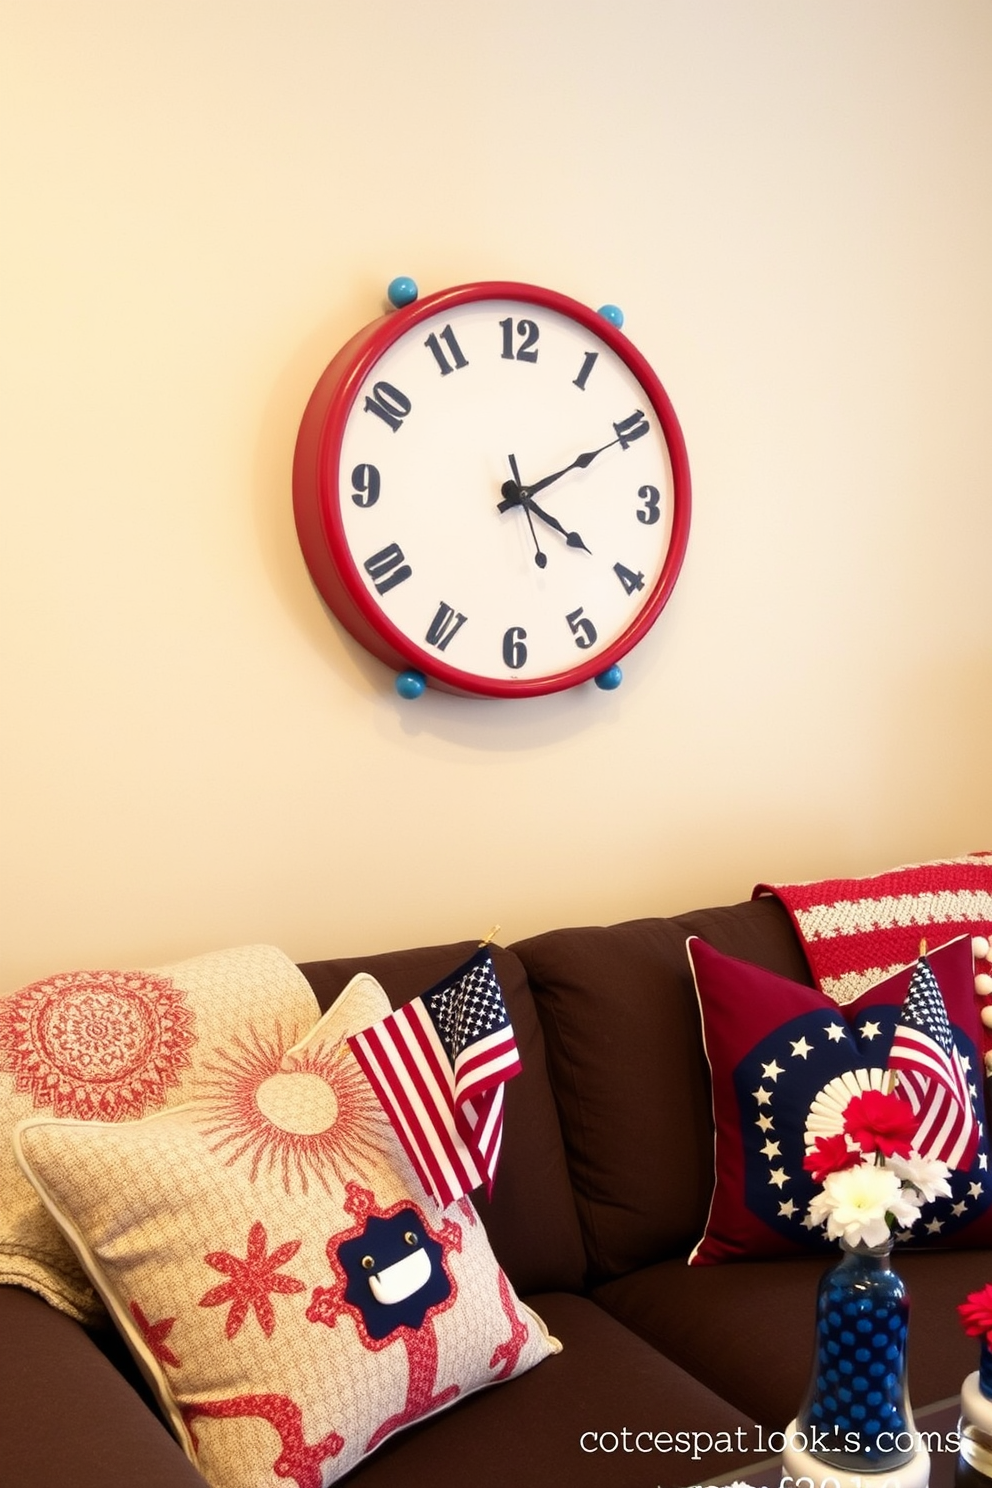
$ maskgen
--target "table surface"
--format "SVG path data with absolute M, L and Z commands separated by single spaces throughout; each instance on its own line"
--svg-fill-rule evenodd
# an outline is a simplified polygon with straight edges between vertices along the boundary
M 956 1395 L 913 1411 L 916 1428 L 928 1435 L 931 1457 L 930 1488 L 992 1488 L 990 1481 L 959 1460 L 956 1443 L 956 1436 L 960 1414 L 960 1397 Z M 781 1458 L 774 1456 L 750 1467 L 710 1480 L 714 1488 L 739 1481 L 757 1488 L 782 1488 Z M 824 1464 L 824 1478 L 830 1478 L 836 1471 Z M 875 1480 L 867 1473 L 862 1480 L 866 1488 Z M 884 1474 L 877 1476 L 884 1488 Z M 943 1449 L 934 1450 L 938 1440 Z

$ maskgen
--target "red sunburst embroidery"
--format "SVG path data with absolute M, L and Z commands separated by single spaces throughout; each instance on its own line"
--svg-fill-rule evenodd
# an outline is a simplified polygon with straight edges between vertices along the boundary
M 271 1338 L 276 1321 L 270 1294 L 292 1295 L 304 1291 L 304 1283 L 292 1276 L 278 1274 L 280 1270 L 300 1249 L 301 1240 L 288 1241 L 276 1247 L 271 1254 L 267 1253 L 268 1238 L 263 1224 L 256 1220 L 249 1232 L 246 1258 L 242 1259 L 227 1252 L 211 1252 L 204 1257 L 205 1262 L 218 1271 L 226 1273 L 231 1279 L 211 1289 L 200 1300 L 200 1307 L 211 1307 L 231 1303 L 224 1331 L 229 1339 L 235 1338 L 252 1307 L 265 1336 Z
M 204 1064 L 204 1099 L 209 1114 L 199 1124 L 210 1148 L 229 1166 L 245 1162 L 252 1184 L 262 1176 L 277 1176 L 285 1192 L 308 1193 L 311 1179 L 330 1193 L 342 1188 L 352 1174 L 372 1171 L 382 1156 L 386 1140 L 385 1118 L 373 1091 L 341 1040 L 330 1046 L 322 1044 L 287 1063 L 284 1055 L 297 1036 L 276 1031 L 273 1037 L 262 1037 L 249 1025 L 243 1037 L 233 1037 L 229 1047 L 214 1051 L 217 1061 Z M 288 1087 L 301 1086 L 299 1106 L 283 1110 L 271 1102 L 274 1084 L 285 1097 Z
M 14 1073 L 17 1091 L 29 1094 L 36 1107 L 50 1107 L 56 1116 L 115 1121 L 140 1116 L 163 1105 L 167 1091 L 178 1083 L 182 1071 L 190 1067 L 189 1051 L 195 1042 L 194 1015 L 183 993 L 167 978 L 140 971 L 88 971 L 59 974 L 31 985 L 0 1002 L 0 1068 Z

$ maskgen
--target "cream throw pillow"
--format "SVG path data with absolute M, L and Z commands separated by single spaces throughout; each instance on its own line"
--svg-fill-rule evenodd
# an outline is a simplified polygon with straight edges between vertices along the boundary
M 313 992 L 300 971 L 278 948 L 254 945 L 200 956 L 154 969 L 75 971 L 50 976 L 0 999 L 0 1282 L 34 1289 L 56 1307 L 88 1325 L 107 1318 L 104 1309 L 75 1256 L 16 1163 L 10 1138 L 16 1122 L 33 1115 L 122 1122 L 185 1102 L 202 1092 L 220 1047 L 232 1048 L 236 1038 L 265 1049 L 278 1039 L 295 1040 L 320 1014 Z
M 287 1478 L 302 1488 L 319 1488 L 340 1476 L 394 1432 L 475 1391 L 528 1369 L 559 1348 L 538 1317 L 518 1300 L 491 1252 L 484 1228 L 467 1198 L 441 1211 L 424 1192 L 344 1039 L 389 1013 L 388 1000 L 374 979 L 360 975 L 296 1047 L 236 1040 L 215 1058 L 213 1087 L 204 1099 L 121 1126 L 40 1118 L 21 1123 L 15 1139 L 19 1160 L 91 1275 L 154 1389 L 183 1448 L 214 1488 L 267 1488 Z

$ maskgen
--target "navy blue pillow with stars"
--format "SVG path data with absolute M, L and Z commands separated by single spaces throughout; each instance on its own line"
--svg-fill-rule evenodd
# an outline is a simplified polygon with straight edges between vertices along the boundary
M 891 1044 L 914 967 L 900 969 L 847 1005 L 837 1004 L 825 994 L 719 952 L 694 936 L 687 944 L 701 1012 L 705 1049 L 711 1072 L 716 1133 L 716 1180 L 705 1232 L 689 1259 L 693 1265 L 837 1248 L 822 1226 L 811 1226 L 807 1206 L 821 1187 L 803 1167 L 803 1159 L 817 1137 L 841 1131 L 846 1103 L 867 1089 L 882 1089 Z M 981 1137 L 969 1170 L 950 1173 L 951 1196 L 925 1205 L 911 1230 L 896 1234 L 897 1245 L 977 1248 L 992 1243 L 992 1175 L 989 1170 L 978 1011 L 976 1006 L 971 941 L 964 935 L 926 956 L 941 989 L 955 1043 L 967 1075 Z

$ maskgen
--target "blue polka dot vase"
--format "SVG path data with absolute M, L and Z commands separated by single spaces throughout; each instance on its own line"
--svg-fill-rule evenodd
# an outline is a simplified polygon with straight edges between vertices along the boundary
M 985 1337 L 981 1341 L 978 1380 L 979 1389 L 982 1396 L 987 1400 L 992 1401 L 992 1349 Z
M 912 1460 L 918 1446 L 907 1386 L 907 1343 L 910 1301 L 904 1283 L 891 1267 L 891 1238 L 881 1246 L 849 1248 L 841 1241 L 842 1259 L 821 1278 L 817 1302 L 815 1354 L 809 1391 L 796 1420 L 808 1452 L 818 1460 L 853 1474 L 888 1472 Z
M 961 1460 L 972 1471 L 970 1476 L 959 1467 L 955 1482 L 965 1485 L 970 1481 L 988 1481 L 992 1476 L 992 1351 L 987 1340 L 982 1338 L 978 1370 L 968 1376 L 963 1383 L 961 1395 Z

